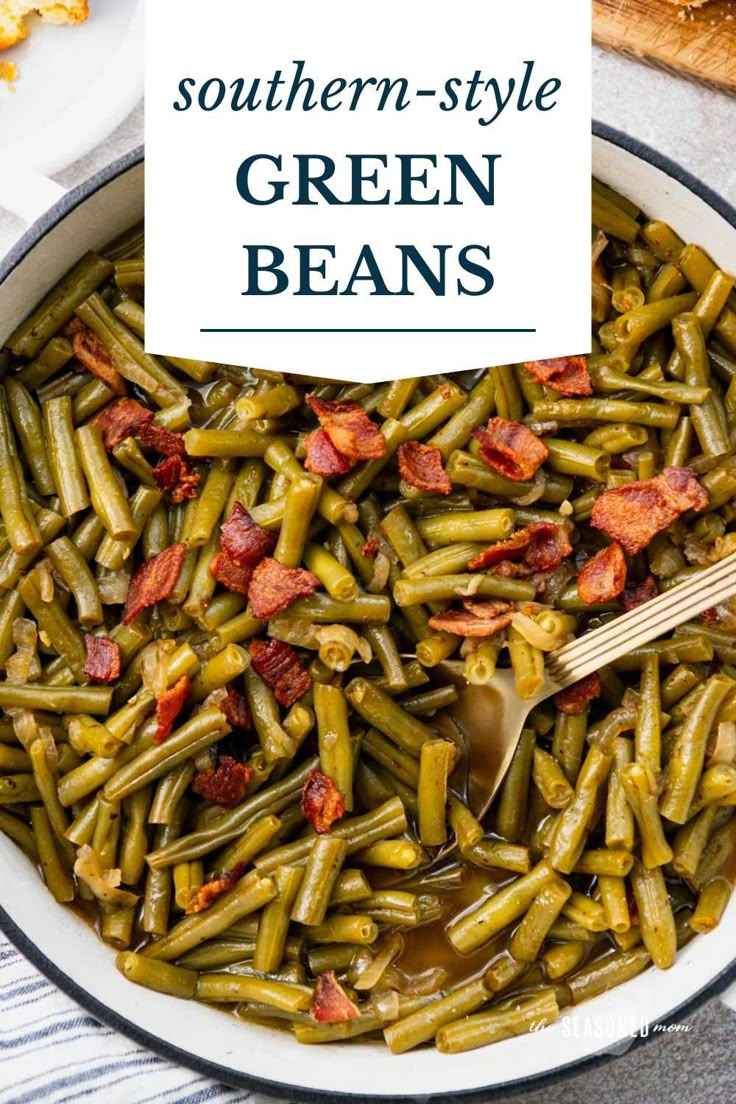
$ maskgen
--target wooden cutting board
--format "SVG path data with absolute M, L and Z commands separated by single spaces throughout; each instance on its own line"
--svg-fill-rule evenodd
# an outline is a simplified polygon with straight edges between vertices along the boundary
M 600 44 L 674 70 L 736 94 L 736 0 L 712 0 L 700 9 L 681 9 L 666 0 L 593 0 L 593 37 Z

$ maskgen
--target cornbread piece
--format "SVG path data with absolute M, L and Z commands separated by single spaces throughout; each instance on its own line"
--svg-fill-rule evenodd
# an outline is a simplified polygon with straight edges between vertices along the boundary
M 25 21 L 28 15 L 37 13 L 46 21 L 58 24 L 73 24 L 83 22 L 88 18 L 89 12 L 87 0 L 12 0 L 0 0 L 0 50 L 14 46 L 28 36 L 28 28 Z

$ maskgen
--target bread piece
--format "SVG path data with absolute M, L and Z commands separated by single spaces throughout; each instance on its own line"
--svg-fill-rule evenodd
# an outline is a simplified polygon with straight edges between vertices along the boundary
M 89 13 L 87 0 L 0 0 L 0 50 L 16 45 L 27 36 L 28 30 L 25 21 L 27 15 L 37 12 L 45 20 L 58 24 L 72 24 L 85 21 L 88 17 Z

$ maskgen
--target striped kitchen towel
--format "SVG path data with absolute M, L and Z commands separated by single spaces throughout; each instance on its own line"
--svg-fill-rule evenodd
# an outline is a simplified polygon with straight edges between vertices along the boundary
M 249 1092 L 230 1089 L 160 1058 L 98 1022 L 47 981 L 21 954 L 0 935 L 0 1104 L 35 1104 L 38 1100 L 54 1104 L 188 1104 L 241 1104 L 274 1104 L 266 1098 Z

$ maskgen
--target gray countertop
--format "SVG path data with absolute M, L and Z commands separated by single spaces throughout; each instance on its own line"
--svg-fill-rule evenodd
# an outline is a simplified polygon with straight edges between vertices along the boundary
M 627 133 L 671 157 L 732 202 L 736 203 L 736 160 L 732 149 L 736 132 L 736 100 L 632 61 L 593 49 L 594 117 Z M 646 1101 L 668 1104 L 684 1100 L 696 1104 L 731 1104 L 736 1097 L 734 1015 L 718 1002 L 712 1002 L 685 1021 L 688 1030 L 661 1036 L 635 1046 L 627 1056 L 580 1074 L 559 1085 L 515 1093 L 514 1100 L 528 1104 L 573 1104 L 584 1101 L 599 1104 L 639 1104 Z M 143 141 L 143 111 L 141 106 L 95 151 L 58 175 L 57 180 L 66 187 L 73 186 L 110 161 Z M 23 229 L 19 221 L 0 212 L 0 255 L 4 254 Z M 246 1100 L 247 1094 L 233 1093 L 228 1100 Z M 201 1093 L 196 1099 L 210 1099 L 197 1078 Z

